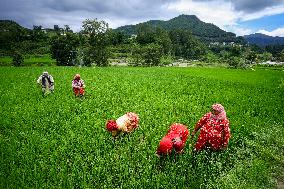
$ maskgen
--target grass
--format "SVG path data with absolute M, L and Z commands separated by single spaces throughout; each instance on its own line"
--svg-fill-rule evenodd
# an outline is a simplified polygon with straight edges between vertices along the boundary
M 49 56 L 51 55 L 43 55 L 37 56 L 33 55 L 31 56 L 27 56 L 24 58 L 24 62 L 23 62 L 22 66 L 52 66 L 56 65 L 56 60 L 53 59 Z M 0 57 L 0 66 L 11 66 L 13 61 L 11 57 L 5 56 L 4 57 Z
M 115 67 L 101 68 L 53 67 L 0 67 L 0 73 L 2 77 L 0 93 L 1 106 L 0 115 L 0 188 L 274 188 L 283 181 L 284 159 L 284 133 L 283 124 L 284 72 L 276 70 L 233 70 L 218 68 L 134 68 L 130 67 L 120 68 Z M 195 124 L 214 102 L 223 103 L 230 121 L 232 137 L 228 150 L 221 152 L 204 151 L 196 154 L 192 152 L 192 141 L 188 140 L 184 153 L 179 156 L 170 156 L 159 160 L 155 155 L 157 145 L 172 123 L 177 122 L 185 124 L 192 130 Z M 133 133 L 113 141 L 110 134 L 105 131 L 105 120 L 117 118 L 128 111 L 138 112 L 141 120 L 139 128 Z M 36 83 L 37 78 L 43 70 L 47 70 L 55 77 L 55 94 L 43 98 Z M 74 73 L 80 73 L 87 86 L 85 99 L 79 100 L 74 98 L 71 91 L 71 81 Z

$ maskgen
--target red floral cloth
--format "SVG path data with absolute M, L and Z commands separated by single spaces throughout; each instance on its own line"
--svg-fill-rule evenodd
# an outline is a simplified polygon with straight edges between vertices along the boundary
M 198 151 L 203 149 L 206 147 L 208 147 L 214 150 L 218 150 L 226 148 L 228 145 L 230 137 L 230 131 L 229 120 L 225 117 L 222 118 L 224 119 L 218 119 L 214 118 L 217 117 L 210 112 L 206 114 L 198 121 L 196 125 L 194 130 L 197 131 L 201 128 L 201 129 L 195 148 Z
M 111 132 L 114 137 L 116 137 L 120 132 L 129 133 L 133 131 L 139 126 L 139 116 L 135 113 L 131 112 L 127 112 L 127 113 L 120 117 L 116 120 L 111 120 L 107 121 L 106 125 L 106 129 Z
M 170 128 L 167 133 L 163 138 L 161 141 L 157 150 L 157 155 L 166 155 L 172 152 L 172 148 L 173 150 L 174 148 L 177 153 L 181 153 L 184 147 L 189 134 L 189 132 L 186 126 L 182 124 L 176 123 L 174 123 Z
M 84 81 L 80 79 L 80 75 L 78 74 L 77 73 L 72 81 L 72 85 L 73 91 L 75 96 L 83 96 L 85 92 L 85 86 Z

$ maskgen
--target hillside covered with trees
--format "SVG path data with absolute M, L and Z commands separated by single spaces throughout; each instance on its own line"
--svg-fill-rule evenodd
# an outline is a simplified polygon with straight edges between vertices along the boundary
M 142 23 L 143 24 L 149 24 L 149 25 L 154 27 L 163 29 L 169 32 L 176 29 L 187 30 L 191 31 L 192 35 L 204 42 L 243 42 L 241 37 L 236 37 L 235 33 L 227 32 L 221 29 L 213 24 L 204 22 L 194 15 L 181 15 L 179 16 L 171 19 L 167 21 L 156 20 L 152 20 Z M 119 27 L 114 30 L 118 31 L 123 32 L 129 35 L 136 34 L 137 34 L 138 31 L 141 24 L 136 24 L 138 25 L 128 25 Z
M 0 21 L 0 53 L 1 57 L 12 57 L 14 65 L 18 66 L 22 64 L 24 58 L 32 56 L 40 57 L 47 56 L 54 59 L 57 65 L 70 66 L 76 65 L 89 66 L 93 65 L 98 66 L 107 66 L 111 64 L 124 64 L 134 66 L 163 66 L 172 64 L 178 60 L 182 60 L 188 62 L 198 62 L 208 64 L 225 64 L 235 68 L 240 67 L 246 67 L 251 64 L 270 60 L 277 61 L 284 61 L 284 47 L 280 45 L 272 45 L 264 47 L 260 47 L 255 45 L 246 44 L 242 37 L 237 37 L 232 33 L 224 31 L 212 24 L 208 24 L 199 20 L 196 16 L 190 15 L 182 15 L 167 21 L 150 21 L 132 26 L 125 26 L 114 29 L 109 28 L 108 23 L 95 19 L 91 20 L 87 19 L 82 24 L 82 30 L 74 33 L 68 25 L 61 27 L 55 24 L 53 28 L 44 28 L 41 26 L 35 26 L 31 29 L 24 28 L 15 22 L 4 20 Z

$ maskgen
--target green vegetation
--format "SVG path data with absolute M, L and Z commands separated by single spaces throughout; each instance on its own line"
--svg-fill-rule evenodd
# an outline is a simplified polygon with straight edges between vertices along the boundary
M 179 16 L 174 18 L 167 21 L 153 20 L 143 23 L 144 24 L 150 25 L 154 27 L 160 28 L 169 32 L 176 29 L 184 30 L 188 30 L 192 32 L 193 35 L 201 40 L 201 41 L 206 42 L 242 42 L 241 38 L 237 38 L 235 34 L 222 30 L 216 26 L 212 24 L 206 23 L 201 21 L 194 15 L 181 15 Z M 137 34 L 138 29 L 139 31 L 140 24 L 136 24 L 138 25 L 132 25 L 122 26 L 116 29 L 116 31 L 124 32 L 125 33 L 129 35 L 133 34 Z
M 195 15 L 181 15 L 168 21 L 160 21 L 154 20 L 132 26 L 125 26 L 112 30 L 105 21 L 96 19 L 83 21 L 82 26 L 82 30 L 78 32 L 73 32 L 67 24 L 62 28 L 55 24 L 53 29 L 45 29 L 40 26 L 33 26 L 33 30 L 24 28 L 12 21 L 0 21 L 0 40 L 1 44 L 0 51 L 0 58 L 5 57 L 11 57 L 17 54 L 22 54 L 22 56 L 40 56 L 48 54 L 56 60 L 56 64 L 62 66 L 72 66 L 76 65 L 87 66 L 103 66 L 116 65 L 121 62 L 123 65 L 146 66 L 161 66 L 168 65 L 180 59 L 187 61 L 197 61 L 222 65 L 225 64 L 229 67 L 234 68 L 246 68 L 256 63 L 268 61 L 284 61 L 284 54 L 283 45 L 274 45 L 263 47 L 246 44 L 243 38 L 222 30 L 215 25 L 202 22 Z M 22 63 L 14 65 L 27 65 Z M 173 60 L 169 64 L 168 60 Z
M 55 65 L 56 61 L 49 56 L 51 55 L 40 55 L 34 56 L 34 55 L 32 56 L 25 56 L 24 59 L 24 63 L 23 61 L 22 66 L 51 66 Z M 0 66 L 11 66 L 13 61 L 11 57 L 3 56 L 5 57 L 0 57 Z
M 246 70 L 207 68 L 140 68 L 134 67 L 118 68 L 114 67 L 100 68 L 54 67 L 0 67 L 1 80 L 0 97 L 1 108 L 0 113 L 0 188 L 242 188 L 275 188 L 284 178 L 284 132 L 283 128 L 284 118 L 283 100 L 284 94 L 284 72 L 276 70 Z M 155 156 L 157 145 L 172 123 L 177 122 L 185 124 L 192 130 L 195 124 L 202 115 L 209 111 L 211 105 L 216 102 L 223 103 L 230 121 L 232 137 L 228 150 L 221 152 L 206 151 L 196 154 L 192 152 L 192 141 L 188 140 L 183 154 L 160 159 Z M 110 133 L 106 133 L 105 126 L 106 120 L 116 118 L 128 111 L 138 112 L 141 120 L 139 128 L 133 133 L 113 141 Z M 43 98 L 35 80 L 42 72 L 44 68 L 55 77 L 55 93 Z M 74 99 L 71 88 L 71 80 L 78 71 L 87 85 L 85 99 Z

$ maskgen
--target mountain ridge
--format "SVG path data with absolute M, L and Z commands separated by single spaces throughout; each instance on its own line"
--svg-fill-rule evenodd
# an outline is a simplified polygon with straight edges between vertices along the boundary
M 154 27 L 159 27 L 167 31 L 170 31 L 176 29 L 181 29 L 190 30 L 192 34 L 201 40 L 205 42 L 238 42 L 239 38 L 235 34 L 231 32 L 227 32 L 221 29 L 215 25 L 211 23 L 206 23 L 202 21 L 195 15 L 187 15 L 183 14 L 166 21 L 160 20 L 151 20 L 141 23 L 134 25 L 129 25 L 121 26 L 113 30 L 119 31 L 125 33 L 129 35 L 136 34 L 137 28 L 139 24 L 148 24 Z
M 255 34 L 245 35 L 243 36 L 247 43 L 248 42 L 250 44 L 254 44 L 258 45 L 262 47 L 269 45 L 280 45 L 284 44 L 284 37 L 275 36 L 277 37 L 275 37 L 260 33 L 253 33 Z

